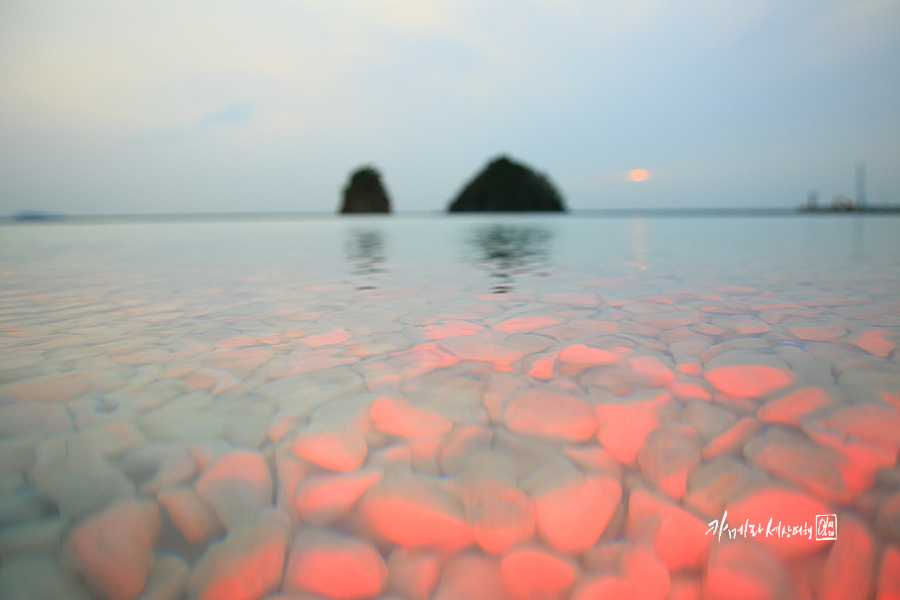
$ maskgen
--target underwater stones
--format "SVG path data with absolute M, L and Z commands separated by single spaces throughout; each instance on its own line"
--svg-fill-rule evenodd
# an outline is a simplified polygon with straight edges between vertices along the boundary
M 504 156 L 500 156 L 487 165 L 476 177 L 467 184 L 448 208 L 449 212 L 494 211 L 565 211 L 562 198 L 545 176 L 536 173 L 527 167 L 515 162 Z
M 885 546 L 880 566 L 880 570 L 877 585 L 877 600 L 897 600 L 900 596 L 900 548 L 893 544 Z
M 547 315 L 543 316 L 520 317 L 508 319 L 492 326 L 496 330 L 507 334 L 531 332 L 541 328 L 559 324 L 563 321 L 557 317 Z
M 427 325 L 422 328 L 428 340 L 432 341 L 461 336 L 475 335 L 483 330 L 482 326 L 469 321 L 455 320 L 447 320 Z
M 557 555 L 534 544 L 523 544 L 511 549 L 502 556 L 500 566 L 502 575 L 513 598 L 520 600 L 558 600 L 572 587 L 578 573 L 577 565 L 569 558 Z
M 352 398 L 343 398 L 331 402 L 316 409 L 306 427 L 296 434 L 291 444 L 291 450 L 297 455 L 318 466 L 340 472 L 349 472 L 358 469 L 365 461 L 368 449 L 364 434 L 368 427 L 368 400 L 359 400 Z
M 851 500 L 851 495 L 842 478 L 839 468 L 844 459 L 840 453 L 828 448 L 822 448 L 811 443 L 803 434 L 773 426 L 764 433 L 750 440 L 744 446 L 744 454 L 750 462 L 787 482 L 794 483 L 825 501 L 846 504 Z
M 134 483 L 115 467 L 94 447 L 86 443 L 79 443 L 74 437 L 54 437 L 38 446 L 34 465 L 30 473 L 38 490 L 57 503 L 62 518 L 78 518 L 114 500 L 133 498 L 136 491 Z
M 184 487 L 163 490 L 157 496 L 157 500 L 166 510 L 170 518 L 185 539 L 192 544 L 197 544 L 208 541 L 221 532 L 222 526 L 212 511 L 201 499 L 193 489 Z
M 512 478 L 499 476 L 495 478 L 482 476 L 473 478 L 463 484 L 461 495 L 467 519 L 476 543 L 481 549 L 490 554 L 501 554 L 518 542 L 531 539 L 535 532 L 536 524 L 535 509 L 531 500 L 524 492 L 517 488 Z
M 214 542 L 205 552 L 189 577 L 188 586 L 190 597 L 199 600 L 255 600 L 278 589 L 281 584 L 288 542 L 289 521 L 285 515 L 272 511 L 265 511 L 253 522 L 244 522 L 234 528 L 222 541 Z
M 645 478 L 668 496 L 678 501 L 685 495 L 688 474 L 701 463 L 700 449 L 693 437 L 677 430 L 666 428 L 659 428 L 650 433 L 638 455 L 638 463 Z
M 382 590 L 388 578 L 388 569 L 375 546 L 368 542 L 343 534 L 324 529 L 304 527 L 300 529 L 293 542 L 284 578 L 284 590 L 306 592 L 336 600 L 360 600 L 376 597 Z
M 671 400 L 671 395 L 665 392 L 659 393 L 637 392 L 625 397 L 617 397 L 610 394 L 601 394 L 593 390 L 591 394 L 598 423 L 597 439 L 610 453 L 618 461 L 626 465 L 632 464 L 643 446 L 647 435 L 658 426 L 660 410 Z
M 802 492 L 783 487 L 769 485 L 752 491 L 729 503 L 726 508 L 728 512 L 727 521 L 732 527 L 740 527 L 746 522 L 757 525 L 760 530 L 771 535 L 758 535 L 754 540 L 766 548 L 779 560 L 784 561 L 814 554 L 832 542 L 818 541 L 806 534 L 808 528 L 815 529 L 815 516 L 829 514 L 833 512 L 826 504 Z M 781 533 L 781 527 L 790 528 L 791 536 Z M 803 530 L 802 534 L 794 535 L 794 529 Z
M 186 561 L 179 556 L 165 553 L 158 553 L 148 575 L 145 587 L 138 600 L 178 600 L 183 597 L 189 575 L 189 567 Z
M 603 365 L 611 365 L 618 362 L 622 359 L 622 355 L 618 353 L 586 346 L 582 344 L 574 344 L 567 347 L 558 354 L 557 359 L 561 362 L 584 368 L 589 367 Z
M 788 328 L 788 331 L 798 339 L 811 341 L 828 342 L 836 340 L 842 337 L 847 333 L 847 329 L 838 323 L 828 325 L 794 327 Z
M 410 600 L 430 600 L 441 574 L 442 562 L 438 552 L 425 549 L 410 549 L 402 547 L 397 547 L 391 553 L 387 561 L 388 573 L 387 589 L 403 598 Z
M 399 467 L 387 473 L 383 480 L 368 490 L 360 500 L 359 511 L 366 524 L 380 537 L 390 542 L 412 548 L 431 546 L 442 548 L 462 548 L 472 543 L 473 538 L 466 519 L 461 500 L 440 486 L 437 480 Z
M 343 192 L 343 198 L 340 212 L 345 214 L 350 213 L 390 213 L 390 201 L 381 181 L 380 173 L 374 167 L 362 167 L 353 172 Z
M 33 401 L 0 405 L 0 436 L 7 437 L 17 435 L 33 434 L 38 435 L 50 435 L 56 433 L 72 432 L 72 421 L 64 404 Z
M 794 382 L 796 378 L 791 372 L 771 366 L 750 364 L 723 367 L 706 371 L 703 376 L 719 391 L 738 398 L 757 398 L 765 396 Z
M 437 413 L 415 407 L 408 401 L 400 397 L 388 395 L 382 395 L 375 399 L 370 408 L 370 418 L 375 429 L 389 435 L 411 438 L 426 438 L 446 435 L 453 427 L 452 421 Z
M 447 436 L 438 452 L 437 459 L 441 470 L 444 475 L 451 476 L 459 475 L 465 470 L 474 454 L 489 448 L 492 436 L 492 432 L 483 425 L 457 425 Z
M 616 580 L 629 584 L 620 586 L 623 594 L 626 587 L 630 588 L 630 593 L 616 597 L 627 597 L 633 600 L 664 600 L 669 597 L 671 578 L 668 570 L 659 559 L 653 549 L 646 544 L 623 541 L 596 545 L 583 556 L 583 561 L 589 572 L 603 573 L 609 575 L 616 574 Z M 582 592 L 582 596 L 596 597 Z
M 219 519 L 229 531 L 237 523 L 255 518 L 264 508 L 272 504 L 273 484 L 267 463 L 261 454 L 249 451 L 238 450 L 225 455 L 202 473 L 195 486 L 198 496 L 213 509 Z
M 587 550 L 598 540 L 610 521 L 622 496 L 622 485 L 613 477 L 602 475 L 577 475 L 570 477 L 558 477 L 542 482 L 531 490 L 535 511 L 537 530 L 542 539 L 558 551 L 566 553 L 581 553 Z
M 629 497 L 626 531 L 627 538 L 632 541 L 650 543 L 659 558 L 669 571 L 676 571 L 684 569 L 700 569 L 705 565 L 709 554 L 712 538 L 706 535 L 708 528 L 700 519 L 669 500 L 642 487 L 635 487 Z
M 489 557 L 474 551 L 467 550 L 459 553 L 445 563 L 436 591 L 431 600 L 512 600 L 511 593 L 506 584 L 497 558 Z
M 888 330 L 870 330 L 860 334 L 852 343 L 864 350 L 876 356 L 885 358 L 889 356 L 894 349 L 898 346 L 886 338 L 897 337 L 895 332 Z
M 364 493 L 383 478 L 384 473 L 376 469 L 361 469 L 355 472 L 347 473 L 312 475 L 303 479 L 300 483 L 295 493 L 294 506 L 298 515 L 306 522 L 315 525 L 325 525 L 345 516 Z
M 89 392 L 109 392 L 122 386 L 125 382 L 123 378 L 114 371 L 99 370 L 46 375 L 0 386 L 0 397 L 7 397 L 13 400 L 20 401 L 63 402 Z
M 710 600 L 785 600 L 791 596 L 790 579 L 787 570 L 764 548 L 749 541 L 741 540 L 731 540 L 718 543 L 713 547 L 703 580 L 703 598 Z
M 57 562 L 48 556 L 24 553 L 20 555 L 5 558 L 0 565 L 0 598 L 15 600 L 92 600 L 93 596 L 73 577 L 64 571 Z
M 597 429 L 597 420 L 589 405 L 579 398 L 546 390 L 530 390 L 516 395 L 506 403 L 503 413 L 503 420 L 509 430 L 522 434 L 535 435 L 552 439 L 560 439 L 572 441 L 584 441 L 592 437 Z
M 833 402 L 831 395 L 823 388 L 815 386 L 808 386 L 800 389 L 780 398 L 770 400 L 760 407 L 757 413 L 757 418 L 764 422 L 798 426 L 811 413 Z
M 692 471 L 688 477 L 686 493 L 683 500 L 684 506 L 708 518 L 720 518 L 727 505 L 734 499 L 744 495 L 767 481 L 766 473 L 732 456 L 722 456 L 708 461 Z
M 158 506 L 154 503 L 139 501 L 116 503 L 104 511 L 89 518 L 74 529 L 65 543 L 63 553 L 66 564 L 76 573 L 84 577 L 89 588 L 106 600 L 131 600 L 137 597 L 143 589 L 154 560 L 154 548 L 161 529 L 161 522 Z
M 838 518 L 838 535 L 829 552 L 820 577 L 817 588 L 818 598 L 825 600 L 864 600 L 870 596 L 874 584 L 876 552 L 875 541 L 866 526 L 855 517 L 847 513 L 839 513 Z

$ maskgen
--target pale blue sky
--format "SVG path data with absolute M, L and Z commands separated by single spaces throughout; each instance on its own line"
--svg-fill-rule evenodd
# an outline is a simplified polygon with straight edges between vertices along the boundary
M 854 164 L 867 163 L 869 203 L 900 203 L 900 4 L 895 0 L 639 0 L 622 3 L 573 0 L 356 0 L 223 0 L 214 3 L 191 0 L 2 0 L 0 14 L 0 216 L 28 210 L 83 214 L 231 211 L 334 211 L 349 171 L 366 163 L 380 168 L 396 210 L 440 210 L 489 158 L 504 152 L 550 175 L 571 208 L 793 207 L 814 187 L 826 203 L 836 194 L 854 195 Z M 646 182 L 629 182 L 628 172 L 639 167 L 650 171 Z

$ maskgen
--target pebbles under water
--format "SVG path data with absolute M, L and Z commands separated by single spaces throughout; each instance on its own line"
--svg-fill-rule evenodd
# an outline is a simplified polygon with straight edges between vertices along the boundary
M 264 232 L 248 241 L 236 225 L 187 225 L 6 227 L 0 262 L 0 598 L 269 600 L 282 599 L 567 599 L 900 598 L 900 268 L 897 257 L 839 266 L 716 256 L 691 262 L 646 252 L 643 228 L 632 230 L 629 260 L 564 262 L 551 245 L 600 242 L 535 222 L 496 225 L 461 221 L 463 250 L 445 249 L 442 260 L 390 253 L 417 234 L 385 220 L 248 225 Z

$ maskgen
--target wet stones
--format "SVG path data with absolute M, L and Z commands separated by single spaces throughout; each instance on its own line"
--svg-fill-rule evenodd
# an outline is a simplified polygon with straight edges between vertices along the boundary
M 612 477 L 600 475 L 583 475 L 539 481 L 530 491 L 534 501 L 537 530 L 542 539 L 558 551 L 566 553 L 580 553 L 586 551 L 598 540 L 610 521 L 622 495 L 622 485 Z
M 778 293 L 729 273 L 729 284 L 689 276 L 685 270 L 581 274 L 506 274 L 517 282 L 502 294 L 484 294 L 467 268 L 435 277 L 380 264 L 363 286 L 355 274 L 323 273 L 319 279 L 278 266 L 255 265 L 252 273 L 180 273 L 186 294 L 172 301 L 169 279 L 149 289 L 132 276 L 114 291 L 103 287 L 111 274 L 67 286 L 46 315 L 34 307 L 46 290 L 26 298 L 9 285 L 4 297 L 0 361 L 0 596 L 108 600 L 369 598 L 416 600 L 763 598 L 889 598 L 900 595 L 900 501 L 897 457 L 900 450 L 900 393 L 894 292 L 873 280 L 830 293 L 781 280 Z M 814 518 L 837 514 L 837 539 L 815 541 Z M 489 231 L 483 241 L 508 236 L 504 228 Z
M 547 551 L 536 545 L 521 545 L 508 551 L 503 557 L 500 564 L 501 572 L 512 597 L 518 600 L 538 598 L 549 600 L 556 600 L 564 597 L 565 593 L 572 587 L 578 573 L 577 565 L 570 559 Z
M 597 422 L 594 414 L 589 405 L 576 397 L 553 392 L 549 390 L 531 390 L 517 395 L 506 404 L 503 414 L 504 421 L 508 429 L 517 433 L 535 435 L 543 437 L 573 441 L 584 441 L 592 437 L 597 429 Z
M 264 458 L 256 452 L 242 451 L 234 451 L 222 457 L 202 473 L 195 487 L 198 496 L 213 509 L 219 520 L 229 530 L 240 522 L 254 519 L 266 507 L 272 504 L 273 486 L 268 466 Z
M 113 505 L 101 513 L 88 519 L 74 529 L 66 541 L 63 552 L 67 564 L 71 570 L 84 578 L 89 588 L 106 600 L 130 600 L 137 597 L 144 588 L 149 573 L 154 561 L 154 549 L 161 527 L 159 509 L 155 503 L 132 501 Z
M 429 477 L 415 474 L 401 467 L 388 473 L 382 481 L 368 490 L 360 501 L 360 512 L 366 522 L 380 538 L 405 547 L 414 548 L 429 546 L 440 548 L 462 548 L 472 543 L 473 538 L 467 522 L 462 504 L 458 497 L 441 487 L 440 482 Z
M 374 545 L 348 535 L 317 528 L 302 528 L 294 539 L 286 567 L 284 587 L 286 591 L 308 593 L 337 600 L 361 600 L 377 596 L 382 590 L 388 578 L 388 568 Z
M 191 597 L 200 600 L 254 600 L 278 589 L 281 584 L 288 544 L 289 522 L 284 515 L 266 510 L 253 522 L 245 522 L 233 528 L 223 540 L 213 543 L 203 555 L 189 578 L 188 589 Z

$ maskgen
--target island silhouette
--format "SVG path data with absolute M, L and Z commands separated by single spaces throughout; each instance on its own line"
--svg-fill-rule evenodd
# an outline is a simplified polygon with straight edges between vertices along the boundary
M 349 213 L 391 213 L 390 201 L 386 191 L 382 185 L 380 173 L 372 166 L 366 166 L 358 169 L 352 174 L 348 183 L 343 192 L 343 199 L 340 212 L 344 214 Z
M 550 211 L 565 212 L 565 207 L 561 196 L 547 177 L 520 163 L 514 161 L 502 154 L 493 160 L 467 184 L 448 207 L 449 212 L 465 212 L 488 211 L 505 212 L 516 211 Z

